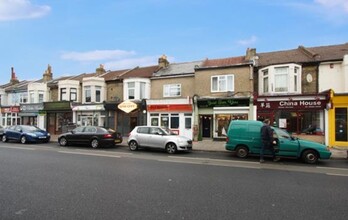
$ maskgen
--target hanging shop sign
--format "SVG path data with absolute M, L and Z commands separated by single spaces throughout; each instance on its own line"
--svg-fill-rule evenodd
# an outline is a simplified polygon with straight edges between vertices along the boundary
M 129 113 L 134 110 L 138 108 L 138 105 L 136 103 L 126 100 L 128 101 L 125 101 L 119 104 L 118 107 L 121 110 L 127 113 Z

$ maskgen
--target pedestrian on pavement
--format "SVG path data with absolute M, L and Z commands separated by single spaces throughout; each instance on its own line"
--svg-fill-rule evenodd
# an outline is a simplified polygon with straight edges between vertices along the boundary
M 271 150 L 273 158 L 273 161 L 279 161 L 279 159 L 280 158 L 276 157 L 275 152 L 273 145 L 277 143 L 276 142 L 273 137 L 273 131 L 271 127 L 270 126 L 270 121 L 269 119 L 265 119 L 263 122 L 263 126 L 261 128 L 261 137 L 262 143 L 260 153 L 260 163 L 263 163 L 264 161 L 264 151 L 267 149 Z

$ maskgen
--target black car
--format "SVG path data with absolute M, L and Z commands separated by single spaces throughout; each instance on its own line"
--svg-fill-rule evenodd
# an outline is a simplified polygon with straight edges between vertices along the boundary
M 123 139 L 121 134 L 111 129 L 107 129 L 102 127 L 94 126 L 81 126 L 74 129 L 69 132 L 59 135 L 58 140 L 59 145 L 64 146 L 76 144 L 82 144 L 89 145 L 94 148 L 96 148 L 108 145 L 109 146 L 115 146 L 113 145 L 122 143 Z

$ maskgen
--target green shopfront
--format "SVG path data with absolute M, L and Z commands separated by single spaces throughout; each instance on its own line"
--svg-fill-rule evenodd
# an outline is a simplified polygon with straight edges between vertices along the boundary
M 52 134 L 60 134 L 65 132 L 68 130 L 66 129 L 73 121 L 73 113 L 70 101 L 58 101 L 56 102 L 44 102 L 44 107 L 42 111 L 40 111 L 41 116 L 42 115 L 46 115 L 46 130 Z
M 195 109 L 195 123 L 194 133 L 195 137 L 197 136 L 199 140 L 203 138 L 212 138 L 215 140 L 225 140 L 227 130 L 231 120 L 251 120 L 255 119 L 256 115 L 256 111 L 254 111 L 253 105 L 249 97 L 244 98 L 200 98 L 194 99 Z

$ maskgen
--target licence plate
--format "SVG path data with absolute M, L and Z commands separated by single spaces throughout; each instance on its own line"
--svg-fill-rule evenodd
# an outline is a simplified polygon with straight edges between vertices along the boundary
M 115 140 L 115 143 L 120 143 L 122 141 L 118 140 Z
M 45 139 L 47 137 L 43 136 L 40 136 L 39 139 Z

